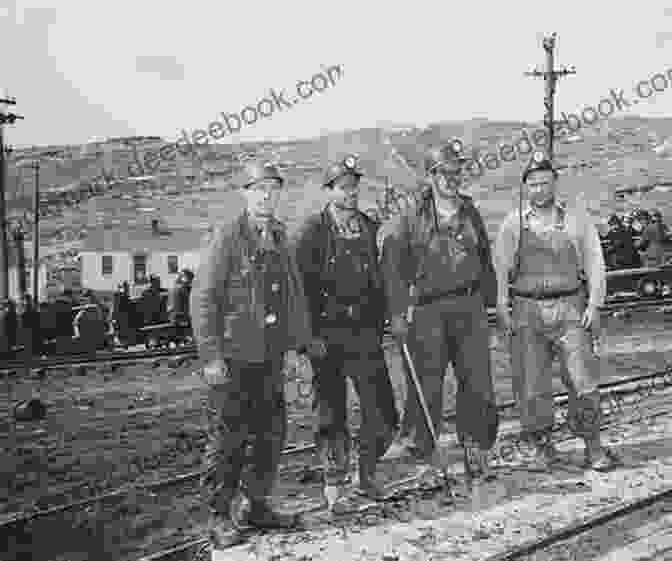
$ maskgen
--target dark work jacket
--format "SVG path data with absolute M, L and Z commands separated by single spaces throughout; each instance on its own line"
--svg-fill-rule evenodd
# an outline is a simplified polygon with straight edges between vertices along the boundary
M 323 280 L 328 259 L 332 257 L 334 219 L 326 207 L 322 212 L 309 216 L 300 227 L 295 239 L 297 265 L 301 274 L 306 295 L 312 324 L 317 331 L 322 324 L 320 314 L 322 310 L 322 304 L 324 284 Z M 368 238 L 371 258 L 370 263 L 371 286 L 370 295 L 374 298 L 369 300 L 369 310 L 371 314 L 375 314 L 376 327 L 383 329 L 387 311 L 386 304 L 385 285 L 383 280 L 378 257 L 378 250 L 376 240 L 378 225 L 363 212 L 357 211 L 365 230 L 362 234 Z
M 415 283 L 419 272 L 423 249 L 429 240 L 424 239 L 429 228 L 428 221 L 434 221 L 433 212 L 420 212 L 412 207 L 395 217 L 387 229 L 389 233 L 383 241 L 382 269 L 387 287 L 390 313 L 394 315 L 405 314 L 409 305 L 417 303 L 412 301 L 409 292 L 409 286 Z M 495 307 L 497 300 L 497 282 L 491 254 L 490 244 L 486 228 L 480 213 L 469 195 L 460 194 L 462 206 L 458 212 L 462 219 L 470 220 L 477 235 L 477 249 L 481 264 L 480 291 L 483 296 L 486 307 Z
M 226 359 L 245 362 L 263 362 L 269 360 L 267 338 L 273 338 L 273 348 L 285 350 L 300 350 L 311 342 L 312 335 L 302 283 L 295 264 L 295 257 L 288 246 L 284 225 L 276 221 L 274 225 L 275 245 L 284 274 L 286 286 L 281 307 L 277 312 L 286 328 L 283 332 L 273 329 L 272 333 L 264 327 L 265 308 L 268 302 L 264 291 L 266 275 L 248 262 L 258 246 L 247 214 L 243 213 L 238 220 L 217 229 L 202 253 L 198 272 L 195 277 L 190 297 L 190 307 L 192 314 L 192 325 L 201 360 Z

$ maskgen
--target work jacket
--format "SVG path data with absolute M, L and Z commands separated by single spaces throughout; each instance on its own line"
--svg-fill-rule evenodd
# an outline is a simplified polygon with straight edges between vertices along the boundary
M 390 313 L 396 315 L 405 313 L 409 305 L 418 303 L 409 293 L 409 286 L 417 284 L 419 275 L 440 281 L 444 268 L 427 271 L 427 267 L 439 266 L 434 259 L 428 261 L 424 261 L 433 235 L 426 232 L 432 232 L 434 217 L 433 212 L 422 212 L 411 206 L 408 209 L 393 218 L 388 230 L 389 234 L 383 241 L 382 270 L 386 282 Z M 480 264 L 478 279 L 479 290 L 483 297 L 486 307 L 496 306 L 497 296 L 497 285 L 488 236 L 483 220 L 471 197 L 460 193 L 460 207 L 457 213 L 457 220 L 475 232 L 475 248 Z
M 333 262 L 337 255 L 337 243 L 334 218 L 326 207 L 322 212 L 309 216 L 298 230 L 295 240 L 297 264 L 301 273 L 310 313 L 312 325 L 317 332 L 321 328 L 333 323 L 330 311 L 330 303 L 343 297 L 344 290 L 339 290 L 338 283 L 344 289 L 353 283 L 351 268 L 337 265 Z M 366 246 L 366 273 L 369 278 L 369 289 L 360 293 L 359 302 L 351 302 L 366 308 L 365 315 L 358 323 L 367 323 L 382 330 L 386 316 L 386 304 L 385 287 L 381 272 L 376 241 L 378 225 L 363 212 L 357 211 L 357 217 L 363 226 L 361 243 Z
M 287 237 L 283 224 L 273 221 L 273 247 L 265 253 L 272 256 L 271 270 L 265 272 L 266 263 L 257 262 L 261 244 L 245 212 L 238 220 L 217 229 L 202 253 L 200 265 L 194 280 L 191 296 L 192 325 L 200 356 L 205 361 L 230 359 L 247 362 L 263 362 L 277 358 L 269 354 L 292 349 L 300 351 L 311 342 L 312 335 L 302 282 L 295 264 L 295 258 L 287 245 Z M 272 273 L 272 282 L 267 282 Z

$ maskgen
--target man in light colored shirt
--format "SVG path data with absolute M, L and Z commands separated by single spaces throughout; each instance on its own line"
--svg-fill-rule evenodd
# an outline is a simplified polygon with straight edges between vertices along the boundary
M 554 357 L 559 355 L 563 368 L 563 380 L 569 391 L 569 420 L 571 430 L 585 441 L 587 464 L 598 470 L 608 469 L 617 462 L 616 455 L 601 445 L 600 430 L 599 364 L 593 352 L 591 331 L 599 319 L 599 307 L 603 304 L 606 293 L 606 271 L 598 232 L 587 213 L 579 210 L 568 210 L 556 200 L 557 171 L 543 152 L 536 152 L 524 172 L 522 180 L 528 189 L 529 203 L 522 213 L 514 210 L 503 222 L 495 244 L 494 259 L 498 285 L 497 311 L 500 325 L 511 339 L 511 348 L 514 394 L 520 406 L 522 433 L 535 444 L 536 455 L 535 462 L 545 469 L 556 459 L 556 452 L 550 440 L 554 419 L 551 365 Z

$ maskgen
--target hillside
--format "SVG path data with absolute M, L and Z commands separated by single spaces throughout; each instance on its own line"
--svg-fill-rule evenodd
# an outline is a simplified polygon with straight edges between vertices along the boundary
M 287 194 L 282 211 L 291 226 L 303 215 L 320 207 L 323 202 L 319 186 L 322 168 L 327 162 L 348 152 L 360 153 L 367 176 L 364 183 L 364 206 L 371 206 L 381 194 L 387 176 L 397 186 L 412 186 L 415 181 L 412 171 L 404 167 L 393 153 L 391 144 L 413 168 L 420 164 L 423 148 L 432 143 L 456 137 L 462 138 L 470 155 L 476 149 L 482 156 L 496 151 L 498 143 L 510 143 L 521 138 L 525 128 L 529 134 L 541 127 L 540 123 L 477 121 L 438 123 L 425 129 L 364 129 L 294 142 L 245 144 L 236 147 L 217 145 L 201 147 L 195 159 L 185 159 L 177 177 L 175 162 L 162 162 L 153 185 L 149 186 L 124 181 L 135 150 L 141 159 L 145 151 L 160 146 L 155 136 L 134 141 L 114 139 L 113 146 L 69 147 L 61 153 L 52 146 L 48 156 L 41 156 L 41 184 L 44 191 L 66 186 L 97 185 L 99 194 L 80 203 L 62 204 L 60 214 L 43 219 L 41 242 L 47 252 L 58 254 L 68 249 L 75 253 L 89 226 L 97 223 L 132 224 L 158 217 L 168 225 L 207 229 L 209 224 L 225 219 L 240 208 L 240 198 L 226 188 L 228 181 L 237 168 L 238 156 L 242 153 L 263 155 L 278 160 L 287 176 Z M 613 195 L 618 188 L 672 181 L 672 160 L 658 157 L 653 150 L 672 135 L 672 119 L 650 119 L 628 117 L 597 124 L 568 137 L 556 146 L 556 160 L 565 167 L 559 186 L 561 197 L 573 204 L 584 204 L 598 217 L 604 218 L 609 212 L 638 206 L 662 208 L 668 222 L 672 221 L 669 192 L 662 190 L 617 201 Z M 481 177 L 472 177 L 465 188 L 480 204 L 490 231 L 493 235 L 503 215 L 514 207 L 524 156 L 509 163 L 502 161 L 497 169 L 486 170 Z M 17 165 L 10 164 L 8 202 L 14 213 L 27 208 L 34 174 L 27 164 L 29 155 L 18 151 L 13 155 Z M 211 178 L 199 189 L 183 178 L 202 170 L 213 171 Z

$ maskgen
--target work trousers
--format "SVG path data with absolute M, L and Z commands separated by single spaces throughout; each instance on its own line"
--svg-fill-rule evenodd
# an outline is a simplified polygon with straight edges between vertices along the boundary
M 262 363 L 231 362 L 231 377 L 226 383 L 210 387 L 208 393 L 208 437 L 204 460 L 206 473 L 202 480 L 210 506 L 214 511 L 227 516 L 231 500 L 240 486 L 245 465 L 247 445 L 251 443 L 253 449 L 249 471 L 242 483 L 247 496 L 252 500 L 266 499 L 271 495 L 286 436 L 287 424 L 282 366 L 282 357 Z
M 593 438 L 599 431 L 600 422 L 599 373 L 599 361 L 594 354 L 591 334 L 580 325 L 586 305 L 586 296 L 581 293 L 572 296 L 543 300 L 516 297 L 513 302 L 513 332 L 511 353 L 514 395 L 520 410 L 522 432 L 527 435 L 550 430 L 554 424 L 554 408 L 552 378 L 552 363 L 555 357 L 560 358 L 562 380 L 568 391 L 568 419 L 570 428 L 575 435 L 584 438 Z
M 456 421 L 459 443 L 473 443 L 485 450 L 490 449 L 496 440 L 499 422 L 492 377 L 489 350 L 489 330 L 487 312 L 481 294 L 477 292 L 471 295 L 446 298 L 415 308 L 414 319 L 408 340 L 409 349 L 433 423 L 436 435 L 440 434 L 442 424 L 444 375 L 448 364 L 452 363 L 457 384 L 456 407 Z M 409 378 L 402 432 L 413 439 L 423 455 L 428 455 L 435 449 L 413 381 Z
M 313 359 L 316 421 L 317 427 L 315 437 L 319 458 L 324 468 L 327 483 L 342 484 L 349 471 L 350 443 L 347 415 L 347 376 L 351 379 L 359 398 L 361 417 L 361 425 L 359 431 L 359 458 L 360 476 L 373 476 L 377 461 L 386 452 L 394 437 L 398 424 L 398 417 L 391 383 L 382 346 L 382 335 L 379 329 L 367 327 L 359 328 L 355 326 L 320 330 L 320 335 L 327 340 L 327 354 L 322 359 Z

